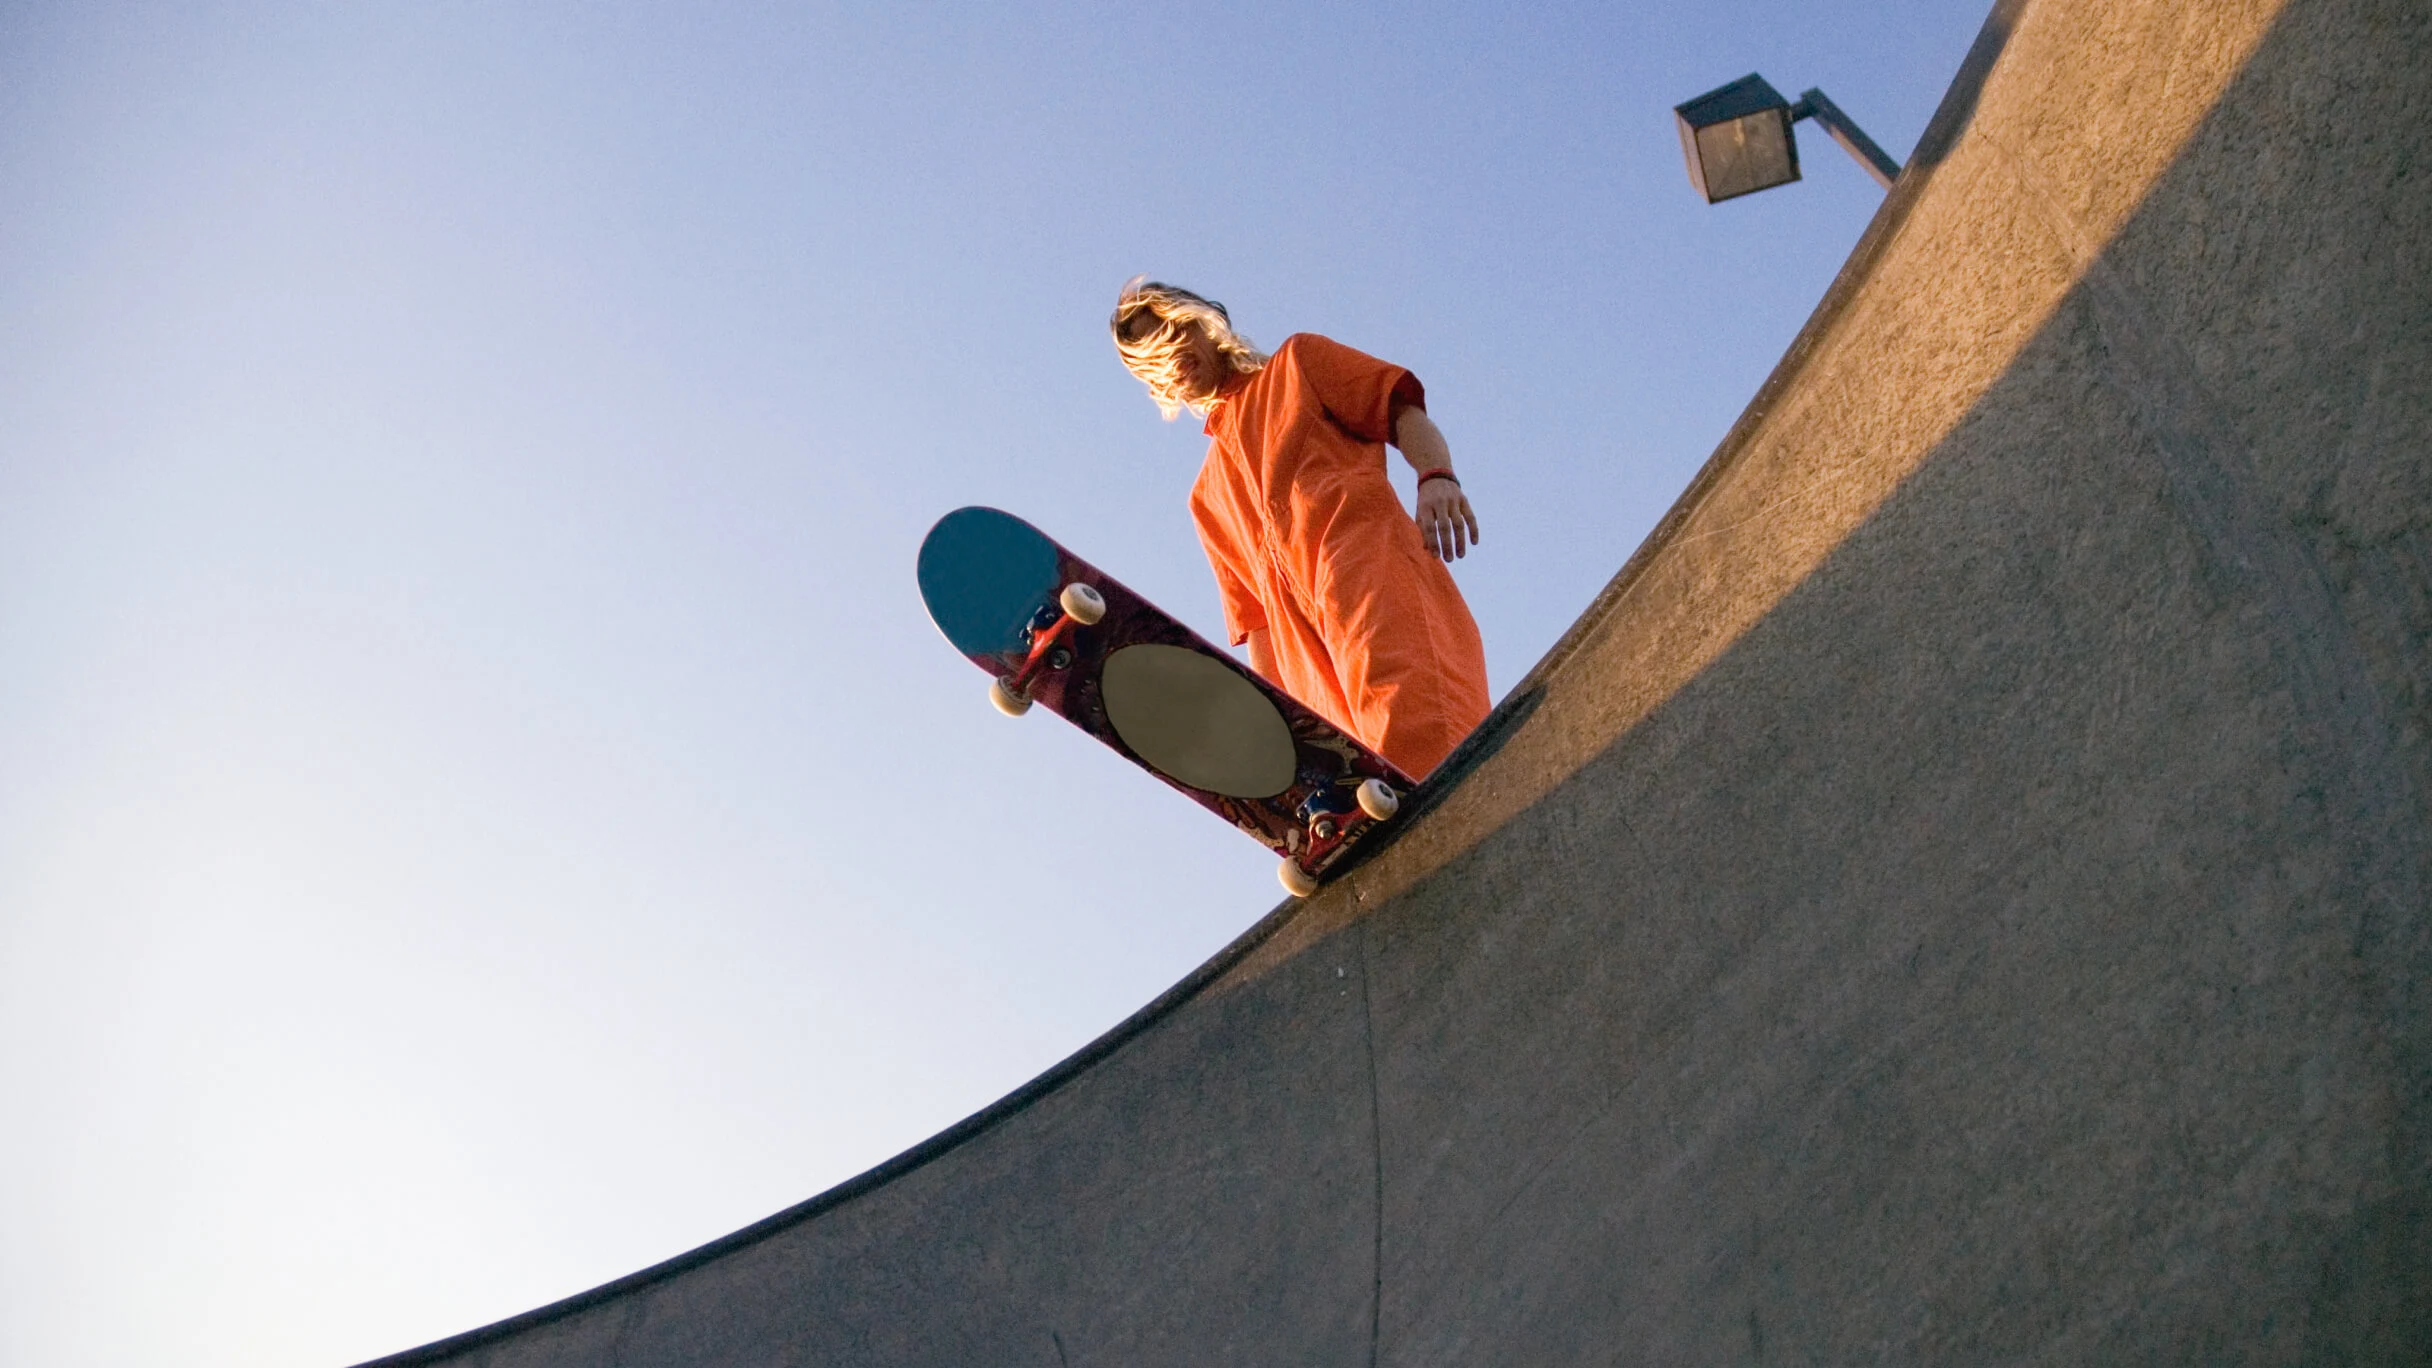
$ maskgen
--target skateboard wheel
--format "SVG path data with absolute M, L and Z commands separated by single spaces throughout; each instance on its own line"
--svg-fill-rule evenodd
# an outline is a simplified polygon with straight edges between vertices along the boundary
M 1357 800 L 1362 810 L 1372 819 L 1380 822 L 1391 818 L 1398 810 L 1400 798 L 1393 787 L 1380 779 L 1367 778 L 1357 788 Z
M 992 680 L 989 687 L 989 699 L 998 711 L 1010 717 L 1018 717 L 1026 713 L 1032 705 L 1032 699 L 1012 693 L 1001 680 Z
M 1062 589 L 1059 600 L 1063 612 L 1077 623 L 1084 626 L 1093 625 L 1103 618 L 1107 605 L 1100 591 L 1085 583 L 1073 581 Z
M 1307 898 L 1317 891 L 1318 885 L 1317 879 L 1299 866 L 1296 861 L 1288 857 L 1278 862 L 1278 877 L 1286 891 L 1295 898 Z

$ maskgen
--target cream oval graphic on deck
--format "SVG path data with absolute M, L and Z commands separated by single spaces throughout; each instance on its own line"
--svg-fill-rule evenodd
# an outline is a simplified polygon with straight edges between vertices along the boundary
M 1253 683 L 1226 665 L 1199 652 L 1167 645 L 1145 644 L 1123 648 L 1107 658 L 1102 671 L 1102 690 L 1108 718 L 1120 738 L 1149 765 L 1187 785 L 1231 797 L 1264 798 L 1282 791 L 1293 782 L 1297 753 L 1285 718 Z

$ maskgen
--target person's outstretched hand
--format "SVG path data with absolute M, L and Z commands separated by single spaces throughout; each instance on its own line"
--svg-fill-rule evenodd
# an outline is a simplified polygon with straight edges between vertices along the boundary
M 1456 479 L 1439 478 L 1424 482 L 1418 488 L 1416 518 L 1426 549 L 1448 563 L 1465 555 L 1468 547 L 1480 540 L 1477 517 Z

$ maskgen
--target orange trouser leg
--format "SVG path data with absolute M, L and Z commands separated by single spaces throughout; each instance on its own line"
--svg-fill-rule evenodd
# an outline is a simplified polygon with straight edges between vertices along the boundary
M 1447 569 L 1418 545 L 1416 529 L 1405 518 L 1386 536 L 1364 545 L 1332 546 L 1320 577 L 1319 605 L 1334 669 L 1352 714 L 1352 729 L 1361 739 L 1411 776 L 1422 779 L 1483 719 L 1490 706 L 1480 633 Z

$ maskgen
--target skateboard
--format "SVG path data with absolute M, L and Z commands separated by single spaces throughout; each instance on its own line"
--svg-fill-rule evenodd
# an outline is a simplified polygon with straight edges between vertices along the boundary
M 920 548 L 917 579 L 930 616 L 954 648 L 992 676 L 988 695 L 1000 711 L 1016 717 L 1044 705 L 1277 853 L 1279 879 L 1295 897 L 1307 897 L 1355 845 L 1394 814 L 1413 781 L 1382 757 L 1025 521 L 995 509 L 973 506 L 950 512 L 931 529 Z

